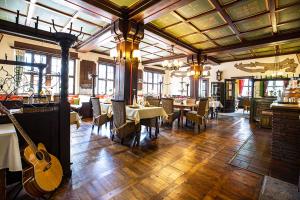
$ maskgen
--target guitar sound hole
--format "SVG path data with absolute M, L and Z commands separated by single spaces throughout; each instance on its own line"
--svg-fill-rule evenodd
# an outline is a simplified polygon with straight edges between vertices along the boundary
M 39 160 L 43 160 L 43 154 L 41 152 L 37 152 L 36 154 L 36 158 Z

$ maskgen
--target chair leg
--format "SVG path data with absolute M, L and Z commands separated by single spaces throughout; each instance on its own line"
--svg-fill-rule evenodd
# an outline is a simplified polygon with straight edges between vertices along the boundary
M 98 128 L 97 132 L 99 135 L 100 126 L 98 123 Z
M 124 138 L 121 139 L 121 143 L 123 146 L 124 142 Z
M 114 134 L 111 135 L 111 140 L 114 141 Z

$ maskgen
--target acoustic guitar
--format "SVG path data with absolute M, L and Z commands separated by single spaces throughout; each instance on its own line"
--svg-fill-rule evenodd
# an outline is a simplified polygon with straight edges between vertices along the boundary
M 23 156 L 26 161 L 30 164 L 29 168 L 23 170 L 23 176 L 22 180 L 25 191 L 31 196 L 36 197 L 40 197 L 47 193 L 55 190 L 60 184 L 62 180 L 63 172 L 62 167 L 58 159 L 54 156 L 48 153 L 44 145 L 40 142 L 37 147 L 34 142 L 33 142 L 25 131 L 16 119 L 4 105 L 0 101 L 0 111 L 7 115 L 17 129 L 28 145 L 24 150 L 24 154 Z

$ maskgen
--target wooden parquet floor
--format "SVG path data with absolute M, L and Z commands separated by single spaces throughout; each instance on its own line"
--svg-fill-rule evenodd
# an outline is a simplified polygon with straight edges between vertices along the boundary
M 207 130 L 195 135 L 191 129 L 176 129 L 175 123 L 173 129 L 163 127 L 157 140 L 152 140 L 144 133 L 140 148 L 134 149 L 108 140 L 108 131 L 104 125 L 98 136 L 95 129 L 93 135 L 89 125 L 85 125 L 77 131 L 72 133 L 72 164 L 73 176 L 55 195 L 53 199 L 126 199 L 130 200 L 137 199 L 239 199 L 257 199 L 263 177 L 245 170 L 231 166 L 228 162 L 243 143 L 251 134 L 252 130 L 247 119 L 230 117 L 224 117 L 216 121 L 210 121 Z
M 144 132 L 140 147 L 134 149 L 111 141 L 108 137 L 109 133 L 104 125 L 98 136 L 95 129 L 91 135 L 91 125 L 85 124 L 79 129 L 72 132 L 72 177 L 54 194 L 53 199 L 77 199 L 87 200 L 94 199 L 135 200 L 150 199 L 154 200 L 163 199 L 182 199 L 186 200 L 203 199 L 207 200 L 216 199 L 257 199 L 262 184 L 263 176 L 228 164 L 228 162 L 255 129 L 250 127 L 248 119 L 242 118 L 221 116 L 218 120 L 210 120 L 206 131 L 195 135 L 192 129 L 178 129 L 174 122 L 174 128 L 161 128 L 158 139 L 150 139 Z

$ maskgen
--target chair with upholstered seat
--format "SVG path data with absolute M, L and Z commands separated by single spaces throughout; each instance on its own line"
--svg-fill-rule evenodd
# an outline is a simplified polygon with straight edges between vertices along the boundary
M 246 112 L 249 112 L 250 108 L 250 103 L 251 105 L 250 99 L 246 98 L 243 100 L 243 114 L 246 110 Z
M 146 127 L 149 134 L 150 139 L 151 137 L 151 131 L 152 127 L 155 127 L 155 134 L 156 138 L 158 133 L 159 132 L 158 123 L 158 117 L 154 117 L 156 118 L 146 119 L 141 119 L 141 125 L 147 126 Z M 155 98 L 148 98 L 147 100 L 149 104 L 149 106 L 161 107 L 160 106 L 160 101 L 162 100 Z
M 129 137 L 130 136 L 134 136 L 133 145 L 133 146 L 137 146 L 139 145 L 140 135 L 140 123 L 135 125 L 135 121 L 127 120 L 126 119 L 126 108 L 125 101 L 115 100 L 111 100 L 112 102 L 112 109 L 114 114 L 113 119 L 113 127 L 111 135 L 112 142 L 116 136 L 121 140 L 121 144 L 123 144 L 125 139 Z
M 199 101 L 199 103 L 197 111 L 191 111 L 187 113 L 186 114 L 186 121 L 189 121 L 195 124 L 195 128 L 200 128 L 201 125 L 204 125 L 205 130 L 206 128 L 206 123 L 208 116 L 209 107 L 209 103 L 208 100 L 202 100 L 204 101 Z
M 93 119 L 92 132 L 94 128 L 94 125 L 98 126 L 98 131 L 97 131 L 99 134 L 99 130 L 102 125 L 107 123 L 108 121 L 109 123 L 109 119 L 106 113 L 104 115 L 101 111 L 101 107 L 99 99 L 94 97 L 91 97 L 92 106 L 93 114 Z
M 179 112 L 174 110 L 174 99 L 170 98 L 163 98 L 161 99 L 162 103 L 162 106 L 167 114 L 168 115 L 168 119 L 167 119 L 162 122 L 165 122 L 171 125 L 172 125 L 174 120 L 177 119 L 178 119 L 178 127 L 180 123 L 180 114 Z

